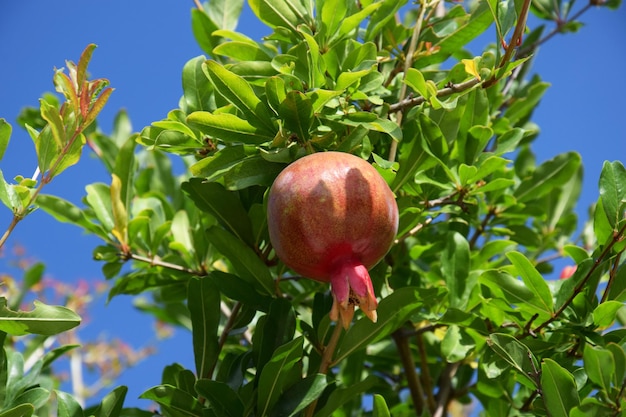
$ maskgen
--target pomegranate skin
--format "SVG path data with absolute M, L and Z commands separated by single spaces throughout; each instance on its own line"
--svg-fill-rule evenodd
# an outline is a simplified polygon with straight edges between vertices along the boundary
M 398 226 L 398 210 L 394 195 L 385 181 L 368 162 L 351 154 L 338 152 L 321 152 L 306 156 L 294 162 L 281 172 L 270 189 L 268 201 L 268 224 L 270 239 L 278 257 L 295 272 L 306 277 L 332 283 L 334 302 L 330 317 L 334 320 L 341 319 L 345 328 L 352 319 L 355 305 L 360 305 L 367 316 L 375 322 L 377 303 L 367 270 L 377 264 L 389 249 L 396 235 Z
M 298 159 L 281 172 L 270 189 L 268 202 L 268 224 L 271 242 L 279 258 L 294 271 L 306 277 L 327 282 L 331 280 L 332 271 L 347 260 L 357 260 L 369 269 L 379 262 L 389 249 L 396 235 L 398 226 L 398 208 L 392 191 L 377 171 L 366 161 L 351 154 L 339 152 L 320 152 Z

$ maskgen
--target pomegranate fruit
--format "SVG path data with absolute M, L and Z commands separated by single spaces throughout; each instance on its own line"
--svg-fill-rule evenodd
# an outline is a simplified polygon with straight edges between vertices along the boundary
M 340 320 L 345 328 L 352 322 L 355 305 L 359 306 L 370 319 L 375 322 L 377 303 L 368 270 L 379 262 L 389 249 L 396 235 L 398 226 L 398 208 L 392 191 L 373 166 L 357 156 L 340 152 L 319 152 L 301 158 L 291 164 L 280 173 L 270 189 L 268 203 L 268 225 L 271 242 L 278 257 L 295 272 L 305 277 L 331 283 L 333 298 L 331 320 Z

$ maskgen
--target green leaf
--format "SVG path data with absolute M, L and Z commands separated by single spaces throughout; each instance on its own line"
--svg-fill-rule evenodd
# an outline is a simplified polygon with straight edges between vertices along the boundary
M 308 141 L 310 137 L 309 131 L 313 123 L 313 110 L 311 100 L 301 92 L 293 90 L 287 93 L 285 99 L 279 104 L 279 113 L 283 120 L 285 127 L 296 134 L 302 142 Z
M 246 121 L 251 125 L 273 137 L 277 130 L 272 119 L 272 115 L 265 104 L 257 96 L 252 88 L 245 79 L 228 70 L 221 65 L 214 61 L 206 61 L 203 66 L 203 70 L 212 82 L 217 92 L 241 111 Z
M 337 41 L 350 34 L 354 30 L 358 28 L 367 18 L 375 12 L 382 6 L 383 2 L 374 2 L 367 5 L 359 10 L 355 13 L 347 17 L 342 21 L 336 36 L 332 37 Z
M 212 155 L 198 161 L 189 168 L 193 175 L 199 177 L 204 177 L 209 182 L 214 181 L 222 177 L 226 172 L 246 158 L 247 156 L 245 149 L 243 145 L 236 145 L 232 146 L 227 146 Z
M 442 263 L 441 267 L 442 275 L 445 280 L 449 293 L 450 307 L 455 308 L 464 309 L 473 285 L 469 282 L 470 254 L 470 247 L 465 237 L 456 232 L 451 232 L 446 239 L 446 245 L 442 255 Z
M 80 405 L 76 399 L 70 394 L 65 392 L 55 390 L 57 402 L 57 417 L 83 417 L 84 415 L 83 411 Z
M 612 352 L 602 347 L 595 347 L 586 343 L 583 354 L 584 368 L 590 380 L 602 388 L 606 392 L 608 393 L 615 375 L 615 362 Z
M 294 336 L 296 325 L 295 313 L 293 307 L 289 301 L 283 298 L 277 298 L 272 301 L 267 314 L 261 317 L 257 323 L 257 329 L 253 335 L 253 353 L 255 357 L 257 372 L 259 374 L 275 352 L 277 348 L 291 341 Z
M 252 44 L 248 42 L 234 41 L 230 41 L 221 44 L 215 47 L 213 51 L 214 54 L 228 57 L 240 61 L 271 61 L 271 57 L 257 44 Z
M 365 392 L 372 390 L 378 382 L 378 378 L 371 374 L 363 380 L 346 387 L 341 387 L 333 390 L 324 406 L 313 415 L 316 417 L 329 417 L 337 414 L 333 413 L 343 405 L 356 398 Z
M 6 298 L 0 297 L 0 330 L 12 335 L 19 336 L 29 334 L 54 335 L 71 329 L 79 325 L 81 320 L 79 316 L 69 309 L 61 306 L 53 306 L 47 305 L 38 301 L 34 301 L 35 308 L 30 311 L 13 311 L 8 309 Z
M 513 251 L 506 253 L 507 257 L 515 267 L 528 289 L 534 294 L 534 298 L 541 302 L 543 307 L 542 310 L 551 313 L 553 310 L 553 298 L 549 288 L 545 280 L 529 260 L 520 252 Z
M 509 365 L 513 367 L 527 384 L 526 385 L 537 388 L 538 386 L 537 376 L 538 368 L 536 359 L 528 347 L 511 335 L 495 333 L 489 336 L 487 343 L 495 353 L 506 361 Z
M 111 190 L 108 185 L 101 183 L 93 183 L 95 184 L 90 184 L 85 187 L 87 194 L 86 200 L 88 205 L 93 209 L 94 213 L 106 231 L 109 232 L 115 227 L 115 222 L 113 219 L 113 215 L 111 207 Z
M 134 183 L 135 173 L 137 169 L 137 164 L 134 152 L 137 143 L 136 140 L 136 136 L 133 135 L 128 138 L 120 148 L 116 158 L 113 172 L 121 181 L 120 195 L 122 203 L 126 210 L 130 210 L 132 200 L 134 196 Z
M 126 395 L 128 391 L 128 388 L 124 386 L 119 386 L 106 395 L 102 400 L 100 404 L 93 415 L 96 417 L 117 417 L 121 416 L 123 406 Z
M 245 243 L 249 245 L 253 245 L 252 223 L 236 192 L 228 191 L 221 184 L 214 182 L 208 182 L 198 178 L 192 178 L 188 181 L 183 183 L 181 187 L 184 192 L 191 198 L 199 209 L 209 213 L 214 217 L 228 230 Z
M 423 300 L 435 299 L 439 292 L 435 289 L 429 290 L 420 289 L 412 287 L 405 287 L 397 290 L 380 301 L 377 310 L 378 318 L 376 323 L 371 322 L 368 318 L 361 318 L 347 331 L 338 348 L 337 356 L 334 361 L 338 363 L 354 352 L 376 342 L 387 336 L 397 329 L 423 305 Z
M 155 402 L 173 411 L 178 415 L 189 416 L 203 416 L 203 408 L 196 398 L 195 398 L 188 393 L 171 385 L 163 385 L 155 386 L 142 393 L 139 398 L 150 400 Z
M 606 301 L 595 308 L 593 312 L 593 320 L 595 325 L 602 328 L 608 328 L 615 322 L 618 311 L 623 307 L 623 303 L 619 301 L 611 300 L 613 301 Z
M 435 161 L 430 152 L 419 123 L 412 121 L 407 121 L 404 126 L 403 136 L 405 139 L 399 143 L 400 154 L 398 158 L 399 166 L 396 176 L 391 186 L 392 190 L 396 193 L 406 183 L 414 179 L 416 174 L 433 166 Z
M 203 278 L 194 278 L 189 281 L 188 296 L 188 307 L 192 326 L 193 346 L 197 378 L 212 378 L 211 374 L 217 362 L 219 353 L 218 338 L 218 328 L 221 316 L 220 307 L 220 294 L 218 289 L 212 280 Z
M 326 375 L 320 374 L 314 374 L 306 377 L 284 391 L 274 407 L 271 409 L 270 417 L 291 417 L 296 415 L 310 404 L 321 396 L 328 384 L 326 381 Z
M 54 195 L 40 194 L 37 198 L 36 204 L 43 210 L 55 218 L 57 221 L 74 224 L 90 232 L 102 237 L 104 232 L 95 224 L 88 220 L 83 210 L 82 210 L 70 202 Z
M 379 394 L 374 394 L 373 399 L 373 417 L 391 417 L 391 415 L 385 400 L 383 396 Z
M 210 7 L 205 8 L 207 14 L 211 21 L 215 23 L 219 29 L 223 29 L 234 30 L 237 26 L 238 21 L 243 7 L 244 0 L 212 0 L 210 3 Z
M 609 162 L 605 161 L 600 175 L 599 186 L 600 198 L 602 201 L 602 205 L 610 225 L 615 230 L 617 223 L 624 217 L 624 206 L 626 202 L 626 169 L 620 161 Z
M 298 25 L 311 23 L 311 14 L 302 0 L 249 0 L 248 4 L 256 16 L 263 22 L 272 28 L 281 27 L 287 28 L 296 34 Z
M 49 401 L 50 397 L 50 390 L 40 387 L 29 387 L 14 399 L 13 404 L 28 404 L 32 405 L 37 409 L 41 408 Z
M 188 116 L 187 121 L 195 126 L 203 132 L 220 140 L 226 143 L 240 142 L 246 144 L 261 144 L 272 141 L 274 136 L 268 134 L 263 130 L 252 125 L 247 121 L 229 113 L 220 113 L 216 114 L 203 111 L 194 112 Z
M 516 127 L 522 127 L 517 125 L 517 123 L 523 123 L 537 106 L 542 96 L 549 86 L 548 83 L 541 82 L 537 79 L 533 79 L 530 85 L 524 93 L 524 97 L 519 97 L 508 107 L 503 116 L 509 120 L 511 126 Z
M 257 406 L 261 416 L 267 415 L 270 410 L 274 407 L 283 391 L 288 387 L 286 386 L 288 371 L 292 368 L 302 359 L 303 351 L 303 337 L 301 336 L 277 348 L 270 361 L 263 367 L 260 375 L 258 387 Z
M 463 329 L 456 325 L 451 325 L 447 330 L 443 339 L 441 342 L 441 352 L 448 362 L 452 363 L 460 361 L 466 358 L 470 352 L 474 350 L 476 344 L 473 338 Z
M 0 417 L 31 417 L 35 411 L 35 407 L 31 404 L 21 404 L 14 407 L 4 411 L 0 412 Z
M 554 158 L 541 164 L 533 173 L 531 177 L 524 179 L 520 184 L 514 194 L 518 201 L 523 202 L 532 201 L 544 196 L 568 181 L 578 170 L 581 163 L 581 158 L 579 154 L 574 152 L 570 152 L 558 155 Z
M 550 358 L 545 358 L 541 367 L 541 384 L 543 401 L 547 410 L 550 410 L 550 417 L 568 417 L 571 410 L 579 405 L 580 401 L 574 378 L 571 373 Z
M 209 102 L 211 98 L 212 89 L 209 80 L 204 73 L 202 66 L 206 59 L 203 55 L 190 59 L 184 66 L 182 73 L 183 98 L 186 105 L 185 109 L 187 113 L 191 113 L 195 111 L 205 111 L 210 109 Z M 203 13 L 193 9 L 192 14 L 197 13 Z
M 232 190 L 240 190 L 257 185 L 270 187 L 277 175 L 281 172 L 285 165 L 284 164 L 269 162 L 261 155 L 257 154 L 246 158 L 240 161 L 224 174 L 224 184 L 227 189 Z
M 254 284 L 261 293 L 270 295 L 274 293 L 274 282 L 271 274 L 268 268 L 250 247 L 229 232 L 217 226 L 213 226 L 207 232 L 207 237 L 210 243 L 214 245 L 217 250 L 229 260 L 240 277 L 249 282 Z
M 10 124 L 6 122 L 6 120 L 0 117 L 0 161 L 3 158 L 9 143 L 10 137 L 12 132 L 12 128 Z
M 429 94 L 424 76 L 420 71 L 414 68 L 409 68 L 403 81 L 416 92 L 424 98 L 428 98 Z
M 43 119 L 47 121 L 51 131 L 55 142 L 58 149 L 60 149 L 66 144 L 66 135 L 63 121 L 58 109 L 55 105 L 49 104 L 45 99 L 40 99 L 40 112 Z
M 505 300 L 531 315 L 536 313 L 539 314 L 538 319 L 543 320 L 550 318 L 550 311 L 544 311 L 545 305 L 541 299 L 538 299 L 532 291 L 526 287 L 524 283 L 505 272 L 493 270 L 487 270 L 480 275 L 479 282 L 487 286 L 496 294 L 501 294 Z
M 207 399 L 211 406 L 211 408 L 217 417 L 239 417 L 244 415 L 244 405 L 235 391 L 225 383 L 217 381 L 205 379 L 200 379 L 195 383 L 195 388 L 199 395 Z

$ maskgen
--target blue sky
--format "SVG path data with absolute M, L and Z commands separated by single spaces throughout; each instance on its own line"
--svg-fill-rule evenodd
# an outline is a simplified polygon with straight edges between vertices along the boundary
M 92 76 L 108 78 L 116 89 L 98 121 L 102 129 L 109 133 L 115 112 L 123 108 L 127 110 L 136 130 L 164 117 L 168 111 L 176 107 L 182 92 L 180 80 L 183 65 L 187 60 L 202 54 L 191 33 L 190 16 L 193 1 L 59 0 L 35 2 L 3 2 L 0 16 L 0 115 L 15 127 L 8 151 L 0 165 L 6 179 L 19 175 L 31 176 L 35 169 L 36 159 L 32 142 L 26 133 L 17 127 L 15 120 L 21 108 L 38 105 L 38 99 L 43 92 L 52 91 L 53 67 L 63 67 L 65 59 L 76 60 L 88 42 L 98 44 L 89 70 Z M 555 37 L 541 48 L 535 60 L 534 72 L 552 84 L 532 119 L 542 128 L 534 147 L 539 162 L 570 150 L 579 152 L 583 158 L 585 176 L 579 211 L 585 219 L 587 207 L 596 200 L 598 177 L 604 160 L 626 159 L 626 114 L 623 103 L 626 91 L 623 75 L 626 69 L 626 7 L 621 7 L 617 12 L 602 8 L 593 8 L 581 18 L 586 24 L 578 33 Z M 18 226 L 8 244 L 23 244 L 31 257 L 46 263 L 47 273 L 55 278 L 69 281 L 101 279 L 100 264 L 91 260 L 92 249 L 101 242 L 70 225 L 59 224 L 43 212 L 36 212 Z M 84 330 L 85 337 L 103 334 L 128 338 L 133 345 L 140 346 L 154 339 L 150 319 L 133 310 L 130 297 L 118 297 L 105 307 L 102 299 L 97 303 L 90 323 Z M 128 398 L 131 404 L 139 404 L 134 400 L 143 390 L 159 383 L 162 365 L 176 361 L 192 369 L 190 335 L 178 330 L 174 338 L 160 345 L 158 358 L 143 363 L 126 373 L 120 382 L 131 386 Z M 86 184 L 111 181 L 103 168 L 86 151 L 80 163 L 64 172 L 44 191 L 80 204 Z M 257 22 L 246 5 L 239 30 L 257 39 L 269 32 Z M 0 229 L 4 230 L 11 217 L 9 210 L 0 208 Z

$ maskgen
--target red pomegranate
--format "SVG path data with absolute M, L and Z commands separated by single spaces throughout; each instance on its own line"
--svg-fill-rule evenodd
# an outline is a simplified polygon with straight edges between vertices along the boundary
M 366 315 L 375 323 L 377 303 L 368 270 L 379 262 L 389 249 L 396 235 L 398 226 L 398 209 L 393 193 L 374 167 L 364 160 L 351 154 L 339 152 L 321 152 L 306 156 L 294 162 L 281 172 L 270 189 L 268 204 L 268 224 L 271 242 L 279 258 L 295 272 L 309 278 L 331 283 L 334 302 L 331 312 L 331 320 L 340 320 L 345 328 L 353 319 L 355 305 L 359 305 Z

